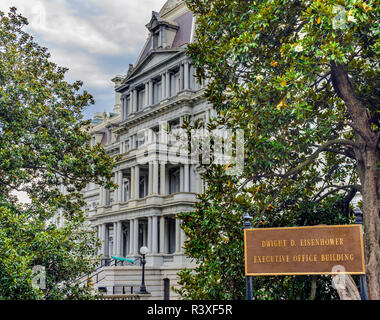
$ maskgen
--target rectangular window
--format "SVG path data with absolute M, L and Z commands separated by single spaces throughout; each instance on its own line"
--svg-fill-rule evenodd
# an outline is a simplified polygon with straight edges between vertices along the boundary
M 172 73 L 170 76 L 170 96 L 175 96 L 177 94 L 179 87 L 179 72 L 175 72 L 177 73 Z
M 190 88 L 191 90 L 195 90 L 196 88 L 196 84 L 195 69 L 193 65 L 190 65 L 190 73 L 189 71 L 190 77 Z
M 168 218 L 168 236 L 169 248 L 168 253 L 170 254 L 174 253 L 176 249 L 175 247 L 176 243 L 176 239 L 175 238 L 176 232 L 175 219 L 171 218 Z
M 169 192 L 170 194 L 178 192 L 180 192 L 180 169 L 178 168 L 174 168 L 176 169 L 172 169 L 169 174 Z
M 136 135 L 136 148 L 138 148 L 144 144 L 145 142 L 145 132 L 142 132 Z
M 130 112 L 130 96 L 125 96 L 127 97 L 122 98 L 122 114 L 123 120 L 125 120 Z
M 124 140 L 123 147 L 123 151 L 122 153 L 128 152 L 130 149 L 130 140 L 126 140 L 125 142 Z
M 143 89 L 144 90 L 139 90 L 137 93 L 137 109 L 138 111 L 143 109 L 144 105 L 145 90 Z
M 130 96 L 127 96 L 125 99 L 125 111 L 126 117 L 130 112 Z
M 123 187 L 123 201 L 126 202 L 130 200 L 130 186 L 129 179 L 125 179 L 127 180 L 124 180 Z
M 154 81 L 153 84 L 153 104 L 159 103 L 161 99 L 162 89 L 162 82 L 160 81 Z
M 111 190 L 107 189 L 105 191 L 105 200 L 104 198 L 105 204 L 106 206 L 110 205 L 111 201 L 110 196 L 110 191 Z
M 148 221 L 146 220 L 139 220 L 138 235 L 138 241 L 139 245 L 138 248 L 140 248 L 143 246 L 147 246 L 148 232 Z
M 153 49 L 157 49 L 159 45 L 159 30 L 157 33 L 156 31 L 153 35 Z
M 148 180 L 146 176 L 142 176 L 141 178 L 140 176 L 139 187 L 139 198 L 143 198 L 147 196 L 148 183 L 147 182 Z

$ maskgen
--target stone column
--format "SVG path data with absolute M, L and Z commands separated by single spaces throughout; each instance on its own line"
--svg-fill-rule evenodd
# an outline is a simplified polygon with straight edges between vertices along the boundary
M 136 88 L 134 91 L 134 96 L 135 108 L 135 112 L 139 111 L 138 110 L 138 91 Z
M 157 253 L 158 251 L 158 221 L 157 216 L 153 216 L 152 219 L 152 241 L 151 252 L 153 253 Z
M 190 165 L 186 164 L 184 166 L 184 192 L 188 192 L 190 191 L 189 188 L 189 166 Z
M 107 224 L 104 224 L 104 228 L 103 232 L 104 238 L 104 256 L 107 257 L 109 256 L 109 230 Z
M 166 97 L 166 75 L 163 73 L 161 77 L 161 98 L 163 101 Z
M 129 232 L 129 254 L 134 254 L 134 219 L 130 219 L 129 221 L 130 225 Z
M 190 86 L 189 69 L 189 63 L 187 62 L 185 62 L 184 67 L 184 90 L 188 90 Z
M 170 72 L 167 72 L 166 75 L 166 98 L 170 98 Z
M 145 94 L 144 105 L 147 106 L 149 105 L 149 96 L 150 92 L 149 83 L 148 81 L 146 84 L 145 82 Z
M 180 168 L 180 192 L 184 192 L 184 168 L 182 165 Z
M 121 112 L 122 120 L 125 120 L 126 118 L 125 111 L 126 107 L 125 109 L 125 103 L 126 99 L 124 96 L 121 100 Z
M 184 88 L 184 72 L 185 74 L 184 68 L 184 64 L 181 64 L 180 67 L 180 86 L 178 91 L 182 91 Z
M 148 217 L 148 238 L 147 245 L 150 253 L 152 253 L 152 244 L 153 240 L 152 231 L 152 217 Z
M 160 237 L 160 245 L 159 252 L 161 253 L 165 253 L 165 218 L 166 217 L 162 216 L 160 218 L 160 233 L 159 231 Z
M 134 178 L 135 182 L 135 199 L 138 199 L 139 197 L 139 180 L 140 176 L 139 167 L 137 164 L 135 167 L 135 180 Z
M 123 200 L 123 171 L 120 170 L 118 173 L 118 183 L 119 187 L 118 192 L 118 198 L 119 202 L 122 202 Z
M 182 63 L 179 67 L 179 87 L 177 91 L 178 92 L 182 91 L 183 87 L 183 76 L 184 72 L 183 68 L 183 64 Z
M 149 166 L 148 187 L 148 193 L 150 196 L 153 192 L 153 163 L 151 162 L 149 162 Z
M 153 194 L 158 194 L 158 187 L 159 189 L 158 181 L 159 167 L 158 162 L 159 161 L 155 160 L 153 162 Z
M 113 225 L 113 255 L 116 256 L 117 256 L 117 250 L 118 235 L 117 222 L 114 222 Z
M 101 246 L 101 253 L 102 257 L 105 257 L 106 255 L 106 226 L 105 224 L 101 224 L 100 226 L 99 224 L 99 237 L 102 243 Z
M 130 104 L 129 108 L 130 113 L 132 113 L 136 110 L 134 108 L 135 102 L 135 98 L 134 91 L 136 90 L 132 89 L 130 91 Z
M 133 88 L 132 93 L 131 106 L 132 112 L 136 112 L 137 110 L 137 91 L 138 90 L 134 89 Z
M 162 162 L 161 164 L 160 162 L 160 193 L 161 195 L 165 195 L 166 193 L 166 164 Z
M 131 182 L 130 187 L 131 197 L 129 198 L 134 199 L 135 199 L 135 167 L 131 167 Z
M 114 200 L 113 204 L 115 204 L 119 202 L 118 193 L 119 189 L 115 189 L 114 192 Z M 118 184 L 118 171 L 115 171 L 114 176 L 114 183 Z
M 183 252 L 184 250 L 184 246 L 186 238 L 186 236 L 184 231 L 181 227 L 180 234 L 180 252 Z
M 115 232 L 114 230 L 115 234 L 116 245 L 114 254 L 117 256 L 121 257 L 122 255 L 122 242 L 123 236 L 122 223 L 123 222 L 119 221 L 114 224 L 114 228 L 116 227 Z
M 139 222 L 137 218 L 135 219 L 133 224 L 134 230 L 133 234 L 134 238 L 134 245 L 133 254 L 139 254 L 139 247 L 138 238 L 139 234 L 138 232 Z

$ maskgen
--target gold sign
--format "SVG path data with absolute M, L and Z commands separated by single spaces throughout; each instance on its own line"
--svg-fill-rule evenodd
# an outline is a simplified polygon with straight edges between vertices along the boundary
M 326 274 L 337 274 L 341 273 L 350 274 L 365 274 L 364 262 L 362 228 L 361 225 L 335 225 L 333 226 L 320 226 L 273 228 L 245 229 L 244 234 L 245 258 L 245 272 L 247 276 L 278 275 Z

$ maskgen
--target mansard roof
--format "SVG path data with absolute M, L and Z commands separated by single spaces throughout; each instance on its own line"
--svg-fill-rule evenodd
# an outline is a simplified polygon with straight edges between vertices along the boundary
M 172 10 L 176 7 L 184 2 L 183 0 L 168 0 L 161 9 L 159 13 L 160 16 L 163 16 Z

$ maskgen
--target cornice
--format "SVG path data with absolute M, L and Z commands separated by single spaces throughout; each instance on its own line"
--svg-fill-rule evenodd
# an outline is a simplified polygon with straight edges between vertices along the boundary
M 134 125 L 143 122 L 146 118 L 151 118 L 158 114 L 162 115 L 167 113 L 167 112 L 175 110 L 184 106 L 191 106 L 195 102 L 205 99 L 204 94 L 204 89 L 200 89 L 199 91 L 195 92 L 188 91 L 184 91 L 173 97 L 171 99 L 162 101 L 161 103 L 151 107 L 146 108 L 139 112 L 128 116 L 128 118 L 120 123 L 118 129 L 115 129 L 115 133 L 121 134 L 128 131 L 130 127 Z

